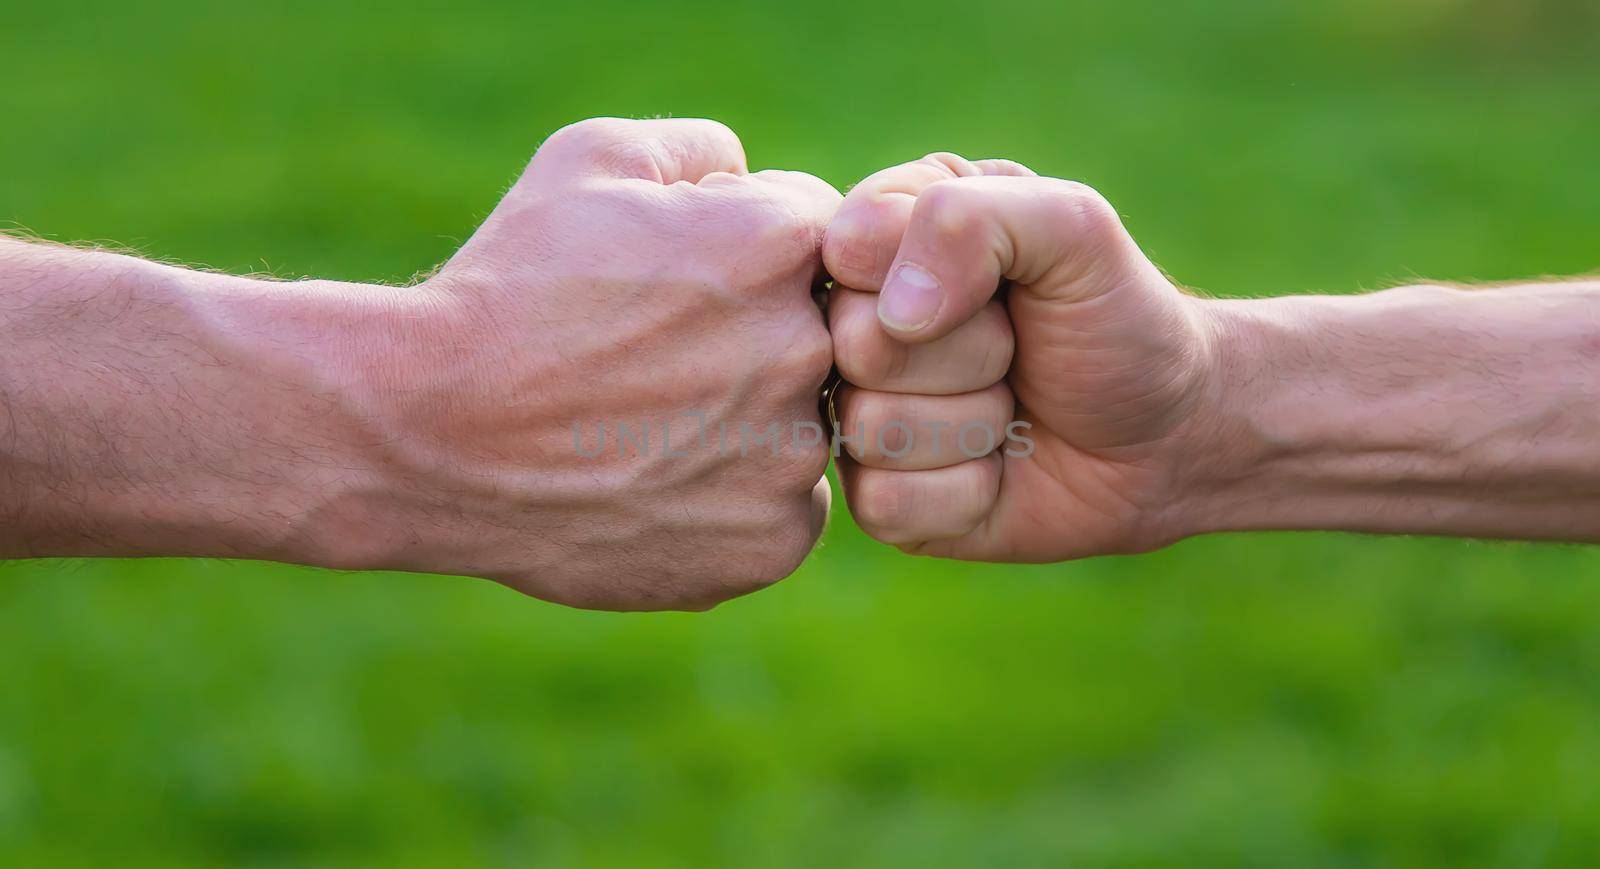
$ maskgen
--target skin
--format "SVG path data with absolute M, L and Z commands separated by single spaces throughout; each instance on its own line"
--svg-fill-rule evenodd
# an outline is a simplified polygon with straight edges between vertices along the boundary
M 828 513 L 825 446 L 779 435 L 765 447 L 726 449 L 697 431 L 721 423 L 783 433 L 817 422 L 816 397 L 832 361 L 848 381 L 835 400 L 846 433 L 904 424 L 915 439 L 863 437 L 840 463 L 847 496 L 867 532 L 912 552 L 984 560 L 1045 561 L 1152 549 L 1209 530 L 1308 528 L 1588 541 L 1600 539 L 1600 405 L 1600 283 L 1579 281 L 1475 290 L 1422 285 L 1363 296 L 1213 302 L 1183 294 L 1147 260 L 1104 199 L 1082 184 L 1038 177 L 1018 164 L 938 155 L 873 175 L 846 198 L 803 173 L 747 171 L 739 140 L 714 122 L 595 120 L 558 131 L 478 232 L 432 279 L 403 288 L 310 281 L 283 283 L 191 271 L 115 254 L 0 239 L 0 557 L 161 555 L 258 558 L 350 569 L 392 569 L 485 576 L 554 602 L 606 609 L 701 609 L 788 576 L 814 545 Z M 1026 423 L 1031 452 L 967 455 L 958 433 L 967 423 L 995 430 L 1014 418 Z M 819 251 L 835 281 L 826 328 L 809 292 L 820 271 Z M 654 427 L 643 443 L 618 446 L 617 424 Z M 590 450 L 595 425 L 613 434 L 602 450 Z
M 784 578 L 809 554 L 828 513 L 827 446 L 726 451 L 693 439 L 699 421 L 789 426 L 818 420 L 817 395 L 831 364 L 831 342 L 811 294 L 823 231 L 841 198 L 828 184 L 800 172 L 748 172 L 739 139 L 711 121 L 595 119 L 552 135 L 485 223 L 435 277 L 406 289 L 315 281 L 284 283 L 189 271 L 120 255 L 0 240 L 0 557 L 178 555 L 266 559 L 350 569 L 395 569 L 488 577 L 549 601 L 602 609 L 701 609 Z M 652 445 L 585 457 L 574 447 L 575 422 L 592 448 L 596 425 L 655 424 Z M 662 421 L 672 426 L 673 457 L 660 444 Z
M 942 453 L 941 461 L 892 459 L 867 448 L 840 462 L 845 492 L 859 524 L 873 537 L 914 553 L 976 560 L 1041 562 L 1154 549 L 1195 534 L 1231 530 L 1310 529 L 1581 541 L 1600 541 L 1600 282 L 1581 280 L 1475 289 L 1422 285 L 1351 297 L 1297 296 L 1260 300 L 1207 300 L 1183 293 L 1141 252 L 1103 196 L 1079 183 L 1036 176 L 1016 164 L 937 155 L 875 174 L 852 190 L 829 228 L 823 257 L 837 284 L 829 306 L 838 367 L 850 383 L 838 401 L 844 430 L 891 414 L 958 425 L 1011 414 L 1031 424 L 1032 455 Z

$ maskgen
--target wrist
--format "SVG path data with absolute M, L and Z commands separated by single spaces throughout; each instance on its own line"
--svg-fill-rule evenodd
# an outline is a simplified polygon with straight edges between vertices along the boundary
M 524 328 L 513 334 L 505 327 L 506 311 L 477 303 L 475 277 L 449 270 L 407 289 L 326 284 L 311 304 L 311 322 L 336 324 L 337 340 L 326 342 L 317 361 L 314 387 L 329 397 L 331 429 L 343 458 L 332 479 L 321 478 L 315 491 L 301 491 L 307 503 L 317 506 L 284 542 L 292 557 L 279 559 L 344 569 L 458 573 L 481 560 L 482 532 L 472 517 L 496 509 L 509 483 L 500 470 L 501 453 L 542 439 L 546 406 L 517 387 L 531 387 L 535 396 L 549 397 L 554 381 L 537 375 L 528 383 L 505 383 L 507 346 L 525 349 L 546 337 Z M 513 407 L 524 428 L 515 434 L 482 424 L 482 408 Z M 529 475 L 548 473 L 550 468 L 524 466 Z
M 1251 399 L 1258 386 L 1271 330 L 1262 323 L 1275 313 L 1255 308 L 1255 300 L 1222 300 L 1186 297 L 1198 330 L 1193 357 L 1195 390 L 1181 427 L 1170 441 L 1173 450 L 1171 479 L 1163 505 L 1153 514 L 1149 548 L 1159 548 L 1193 536 L 1227 529 L 1226 493 L 1245 483 L 1271 448 L 1267 441 L 1259 436 Z
M 1207 387 L 1197 408 L 1174 523 L 1181 537 L 1220 531 L 1346 527 L 1348 518 L 1337 514 L 1359 503 L 1363 484 L 1380 485 L 1377 456 L 1430 449 L 1436 445 L 1422 441 L 1406 444 L 1370 440 L 1369 413 L 1398 397 L 1386 393 L 1383 374 L 1368 379 L 1364 347 L 1385 340 L 1386 324 L 1405 315 L 1393 307 L 1402 300 L 1388 293 L 1361 297 L 1287 296 L 1264 299 L 1197 300 L 1209 342 Z
M 1350 527 L 1349 509 L 1359 510 L 1366 489 L 1383 485 L 1382 474 L 1398 472 L 1391 465 L 1417 462 L 1424 452 L 1445 453 L 1426 436 L 1405 443 L 1375 431 L 1370 421 L 1374 410 L 1405 401 L 1406 388 L 1393 391 L 1383 372 L 1365 372 L 1372 345 L 1399 337 L 1386 335 L 1393 323 L 1404 318 L 1407 298 L 1381 293 L 1362 297 L 1292 296 L 1258 299 L 1200 301 L 1210 343 L 1208 388 L 1199 406 L 1179 504 L 1181 536 L 1221 531 Z
M 262 372 L 272 372 L 278 414 L 303 420 L 303 436 L 286 455 L 281 478 L 282 505 L 265 516 L 270 559 L 347 570 L 422 569 L 415 554 L 420 544 L 414 506 L 418 468 L 405 461 L 401 443 L 414 433 L 398 424 L 400 408 L 448 340 L 437 328 L 437 295 L 424 286 L 409 287 L 310 281 L 291 283 L 261 282 L 239 293 L 243 314 L 274 325 L 254 333 L 240 352 Z
M 176 440 L 193 443 L 203 466 L 186 475 L 168 504 L 167 530 L 205 540 L 206 550 L 187 554 L 234 556 L 346 569 L 377 569 L 387 566 L 392 535 L 373 525 L 374 506 L 393 496 L 399 485 L 382 452 L 382 434 L 375 430 L 373 412 L 396 386 L 398 361 L 412 344 L 402 336 L 407 323 L 416 319 L 409 289 L 318 280 L 283 282 L 169 269 L 173 293 L 197 352 L 212 364 L 193 369 L 183 388 L 195 396 L 195 419 L 184 418 Z
M 1260 492 L 1274 487 L 1269 469 L 1281 458 L 1305 452 L 1308 446 L 1282 428 L 1284 408 L 1307 398 L 1297 370 L 1285 367 L 1282 357 L 1295 346 L 1309 316 L 1296 298 L 1286 297 L 1270 299 L 1196 300 L 1208 351 L 1203 357 L 1207 370 L 1188 439 L 1173 523 L 1179 538 L 1216 531 L 1245 530 L 1252 524 L 1246 508 Z

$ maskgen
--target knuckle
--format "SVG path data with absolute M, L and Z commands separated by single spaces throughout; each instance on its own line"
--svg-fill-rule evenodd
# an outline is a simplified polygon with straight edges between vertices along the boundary
M 984 175 L 997 176 L 1036 177 L 1037 173 L 1030 168 L 1018 162 L 1002 158 L 989 158 L 975 161 L 975 164 Z
M 697 127 L 705 134 L 708 139 L 722 139 L 726 142 L 743 147 L 738 135 L 732 128 L 723 122 L 707 118 L 682 118 L 675 122 L 686 127 Z
M 549 136 L 539 150 L 578 153 L 584 153 L 619 139 L 623 136 L 623 131 L 629 122 L 615 118 L 590 118 L 566 125 Z
M 631 139 L 621 139 L 600 143 L 588 150 L 587 157 L 601 171 L 632 176 L 639 175 L 651 175 L 657 171 L 657 164 L 655 155 L 647 142 Z
M 874 452 L 878 438 L 891 421 L 907 422 L 903 403 L 892 394 L 871 391 L 857 388 L 848 391 L 840 408 L 840 421 L 843 428 L 851 432 L 859 430 L 865 434 L 865 447 Z M 889 449 L 897 449 L 897 443 L 886 443 Z
M 836 404 L 840 424 L 843 428 L 853 430 L 856 425 L 866 423 L 871 413 L 871 393 L 859 387 L 853 386 L 845 386 L 840 389 Z
M 825 474 L 831 457 L 825 437 L 815 445 L 797 448 L 787 463 L 787 490 L 809 492 Z
M 970 235 L 978 229 L 980 218 L 968 188 L 953 181 L 942 181 L 931 185 L 919 195 L 916 207 L 917 216 L 923 230 L 931 235 L 935 241 L 961 239 Z
M 981 315 L 987 323 L 986 329 L 992 336 L 982 344 L 982 356 L 976 369 L 981 375 L 981 379 L 994 383 L 1001 381 L 1009 371 L 1015 354 L 1015 333 L 1010 319 L 1002 303 L 995 300 L 986 305 Z
M 831 201 L 836 207 L 843 199 L 842 194 L 831 184 L 820 177 L 804 171 L 781 169 L 765 169 L 754 173 L 750 177 L 771 185 L 775 189 L 792 196 L 813 196 L 821 200 Z
M 689 210 L 702 229 L 701 240 L 739 264 L 737 272 L 751 288 L 769 287 L 774 279 L 793 277 L 803 272 L 808 278 L 816 270 L 820 257 L 823 228 L 802 218 L 794 206 L 781 197 L 760 191 L 753 184 L 716 191 L 716 204 L 709 210 Z M 686 196 L 700 197 L 704 191 L 695 188 L 684 191 Z
M 803 262 L 815 262 L 820 246 L 820 233 L 819 228 L 802 219 L 793 207 L 779 198 L 767 196 L 762 198 L 738 218 L 743 230 L 743 242 L 769 259 L 777 270 L 786 271 Z
M 824 261 L 831 275 L 848 286 L 860 289 L 876 289 L 888 268 L 898 241 L 905 229 L 906 220 L 900 203 L 886 198 L 860 198 L 848 202 L 830 222 L 825 232 Z
M 875 311 L 862 305 L 858 310 L 853 305 L 851 310 L 844 310 L 834 315 L 832 330 L 834 359 L 844 379 L 857 385 L 871 388 L 884 383 L 895 366 L 896 347 L 882 333 L 877 321 Z
M 665 146 L 661 141 L 642 134 L 640 122 L 615 118 L 593 118 L 574 123 L 560 129 L 548 137 L 538 153 L 553 155 L 560 159 L 580 161 L 604 173 L 643 177 L 648 177 L 659 173 L 657 148 Z
M 919 161 L 949 172 L 952 176 L 961 177 L 972 176 L 981 174 L 981 170 L 971 161 L 960 155 L 950 152 L 939 151 L 927 154 Z
M 785 499 L 804 493 L 809 497 L 810 492 L 825 475 L 831 457 L 826 429 L 814 410 L 804 416 L 796 415 L 778 431 L 778 448 L 776 453 L 760 452 L 762 485 L 776 498 Z
M 785 363 L 786 370 L 800 378 L 806 384 L 820 388 L 833 364 L 833 345 L 832 338 L 813 309 L 806 328 L 797 331 L 789 349 Z
M 999 493 L 1003 470 L 1003 458 L 998 451 L 972 461 L 977 471 L 974 481 L 974 489 L 976 497 L 971 501 L 972 509 L 969 526 L 974 528 L 986 518 L 993 508 Z
M 1001 469 L 1001 460 L 998 453 L 990 453 L 967 463 L 974 471 L 968 479 L 968 487 L 960 503 L 965 506 L 969 525 L 975 525 L 988 513 L 999 484 Z
M 1010 384 L 1001 381 L 993 385 L 986 390 L 986 402 L 988 414 L 987 422 L 997 424 L 1002 428 L 1011 421 L 1015 411 L 1016 399 Z
M 1050 179 L 1053 195 L 1049 198 L 1050 218 L 1055 222 L 1076 227 L 1079 232 L 1095 237 L 1119 230 L 1121 226 L 1120 218 L 1115 209 L 1107 199 L 1095 189 L 1083 183 L 1061 179 Z
M 897 532 L 911 516 L 912 494 L 904 473 L 881 472 L 861 475 L 856 488 L 856 499 L 851 505 L 859 525 L 871 536 L 883 542 L 892 542 Z
M 820 313 L 814 307 L 800 315 L 805 320 L 787 330 L 781 345 L 772 351 L 767 364 L 768 375 L 785 391 L 816 392 L 821 389 L 833 364 L 833 339 L 821 321 Z

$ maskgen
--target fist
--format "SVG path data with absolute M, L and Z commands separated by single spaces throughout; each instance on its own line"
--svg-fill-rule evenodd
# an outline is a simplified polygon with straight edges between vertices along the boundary
M 822 180 L 796 172 L 748 172 L 741 143 L 729 129 L 712 121 L 595 119 L 564 128 L 550 138 L 479 230 L 420 292 L 428 299 L 426 324 L 406 326 L 391 382 L 373 413 L 399 485 L 381 509 L 399 567 L 489 577 L 546 600 L 603 609 L 702 609 L 785 577 L 804 559 L 823 528 L 830 494 L 823 475 L 829 456 L 818 423 L 817 394 L 831 366 L 831 342 L 810 291 L 820 272 L 820 240 L 841 196 Z
M 874 174 L 851 191 L 828 229 L 823 258 L 836 283 L 829 306 L 837 365 L 847 382 L 836 404 L 845 433 L 865 428 L 864 443 L 840 467 L 852 513 L 868 534 L 911 552 L 988 561 L 1051 561 L 1096 554 L 1141 551 L 1171 542 L 1167 511 L 1177 502 L 1214 369 L 1210 329 L 1198 301 L 1179 292 L 1141 252 L 1104 198 L 1082 184 L 1039 176 L 1011 161 L 970 161 L 946 153 Z M 911 447 L 894 437 L 896 456 L 880 448 L 876 433 L 895 419 L 918 436 Z M 935 436 L 964 428 L 1004 435 L 952 445 Z

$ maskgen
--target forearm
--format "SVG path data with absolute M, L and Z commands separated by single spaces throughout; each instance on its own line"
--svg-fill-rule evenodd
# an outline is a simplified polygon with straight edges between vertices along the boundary
M 119 255 L 0 240 L 0 557 L 145 554 L 266 558 L 321 563 L 338 559 L 318 519 L 372 486 L 377 478 L 360 412 L 352 403 L 352 381 L 383 375 L 372 368 L 374 342 L 381 341 L 392 307 L 387 290 L 322 282 L 278 283 L 190 271 Z
M 1202 302 L 1214 326 L 1211 446 L 1192 459 L 1185 521 L 1190 533 L 1213 530 L 1324 529 L 1529 539 L 1600 540 L 1600 282 L 1576 282 L 1473 290 L 1418 286 L 1360 296 Z

